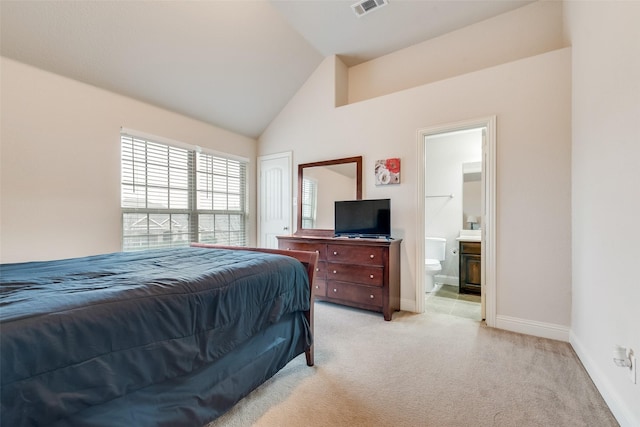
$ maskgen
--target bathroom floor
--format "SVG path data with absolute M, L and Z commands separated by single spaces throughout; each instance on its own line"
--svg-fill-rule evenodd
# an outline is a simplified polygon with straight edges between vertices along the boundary
M 459 294 L 457 286 L 442 284 L 436 284 L 434 291 L 426 294 L 425 305 L 425 311 L 448 314 L 453 316 L 469 318 L 474 320 L 481 321 L 481 308 L 479 295 L 465 294 Z

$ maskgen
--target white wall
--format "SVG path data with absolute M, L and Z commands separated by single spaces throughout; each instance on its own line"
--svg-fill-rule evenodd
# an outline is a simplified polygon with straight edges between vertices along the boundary
M 640 77 L 640 2 L 572 2 L 564 4 L 568 33 L 573 46 L 572 95 L 573 142 L 572 147 L 572 191 L 573 277 L 571 343 L 621 425 L 629 427 L 640 425 L 640 376 L 636 385 L 629 380 L 626 369 L 616 367 L 612 360 L 612 347 L 617 344 L 633 348 L 640 362 L 640 278 L 638 271 L 640 232 L 638 217 L 640 204 Z
M 417 158 L 418 130 L 443 124 L 497 115 L 497 121 L 497 311 L 503 318 L 503 327 L 513 327 L 515 319 L 531 323 L 543 334 L 546 327 L 563 330 L 568 335 L 570 313 L 570 49 L 563 49 L 346 106 L 335 108 L 336 57 L 327 58 L 264 133 L 259 142 L 260 155 L 294 150 L 294 164 L 362 154 L 364 162 L 363 198 L 392 198 L 392 230 L 395 237 L 403 239 L 401 254 L 401 302 L 403 310 L 415 310 L 416 261 L 416 246 L 422 239 L 416 232 L 418 222 L 416 181 L 420 162 Z M 402 184 L 393 186 L 374 186 L 374 160 L 398 156 L 402 163 Z
M 1 182 L 0 259 L 2 263 L 63 258 L 121 251 L 120 172 L 120 128 L 124 127 L 175 140 L 249 158 L 249 183 L 255 182 L 256 141 L 174 113 L 22 64 L 6 58 L 1 58 L 1 86 L 0 91 L 2 111 L 1 143 Z M 255 241 L 255 188 L 250 184 L 251 237 Z
M 353 103 L 482 69 L 491 66 L 510 62 L 565 47 L 562 36 L 562 1 L 539 1 L 518 9 L 404 49 L 374 60 L 349 68 L 348 102 Z
M 425 176 L 425 196 L 454 194 L 454 198 L 442 197 L 426 197 L 425 202 L 425 236 L 442 237 L 447 239 L 446 259 L 442 264 L 442 270 L 438 275 L 446 277 L 437 279 L 450 284 L 458 284 L 456 279 L 459 275 L 459 255 L 452 253 L 451 249 L 458 249 L 459 244 L 456 239 L 459 235 L 459 231 L 463 228 L 463 163 L 472 162 L 480 162 L 482 158 L 482 131 L 479 129 L 471 131 L 450 133 L 426 137 L 425 155 L 426 159 Z

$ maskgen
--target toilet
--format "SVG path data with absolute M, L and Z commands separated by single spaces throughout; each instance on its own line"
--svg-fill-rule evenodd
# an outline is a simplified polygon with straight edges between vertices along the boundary
M 434 290 L 435 284 L 434 276 L 443 269 L 440 262 L 445 260 L 446 240 L 447 239 L 435 237 L 425 237 L 425 292 L 431 292 Z

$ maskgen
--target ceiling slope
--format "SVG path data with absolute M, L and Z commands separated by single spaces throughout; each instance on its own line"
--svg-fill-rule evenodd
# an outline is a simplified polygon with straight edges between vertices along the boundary
M 349 66 L 369 60 L 525 5 L 531 1 L 477 0 L 473 1 L 447 0 L 414 1 L 391 0 L 387 6 L 358 18 L 350 6 L 356 0 L 229 1 L 25 1 L 1 0 L 0 5 L 0 52 L 3 56 L 98 87 L 168 109 L 246 136 L 257 138 L 326 56 L 337 54 Z

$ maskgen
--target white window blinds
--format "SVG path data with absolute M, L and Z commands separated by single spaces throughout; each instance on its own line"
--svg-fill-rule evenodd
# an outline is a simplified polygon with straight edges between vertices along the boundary
M 122 237 L 124 251 L 160 247 L 185 246 L 194 241 L 240 246 L 246 245 L 246 162 L 218 155 L 198 152 L 194 149 L 175 147 L 143 138 L 122 134 L 121 139 L 121 204 L 123 219 Z
M 313 179 L 305 178 L 303 180 L 301 205 L 302 209 L 302 228 L 316 228 L 317 197 L 317 181 Z

